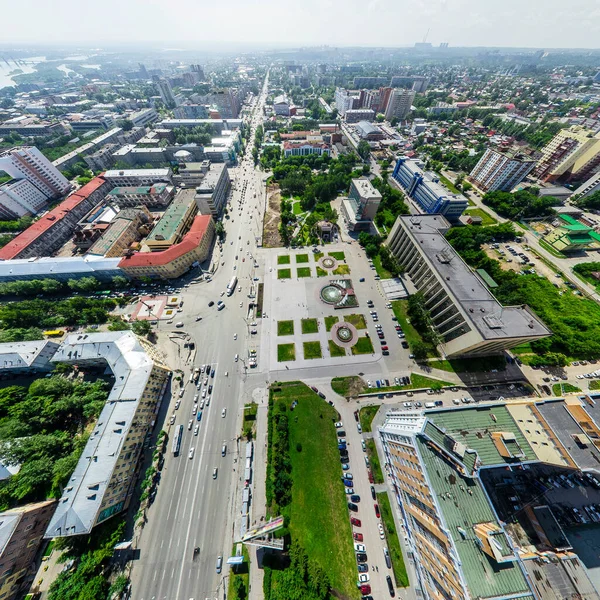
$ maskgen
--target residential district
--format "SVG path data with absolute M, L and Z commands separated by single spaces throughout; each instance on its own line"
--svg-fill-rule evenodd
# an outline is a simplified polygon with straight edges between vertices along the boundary
M 600 52 L 457 48 L 423 42 L 410 49 L 311 48 L 226 55 L 179 51 L 68 54 L 57 49 L 0 51 L 0 398 L 0 600 L 39 599 L 57 600 L 352 599 L 600 600 L 600 140 Z

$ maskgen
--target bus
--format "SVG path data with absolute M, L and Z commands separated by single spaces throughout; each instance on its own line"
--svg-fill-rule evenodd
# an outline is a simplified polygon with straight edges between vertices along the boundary
M 180 450 L 183 432 L 184 428 L 183 425 L 179 425 L 177 429 L 173 440 L 173 444 L 172 448 L 174 456 L 178 456 Z
M 58 329 L 54 330 L 49 330 L 43 331 L 43 335 L 44 335 L 48 337 L 59 337 L 63 335 L 64 334 L 64 330 Z
M 237 276 L 234 276 L 230 282 L 227 287 L 227 295 L 230 296 L 232 295 L 236 288 L 238 279 L 237 280 Z

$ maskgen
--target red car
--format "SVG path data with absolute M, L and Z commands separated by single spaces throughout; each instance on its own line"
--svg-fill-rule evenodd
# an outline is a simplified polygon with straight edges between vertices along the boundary
M 374 504 L 375 511 L 377 518 L 380 518 L 380 512 L 379 507 L 377 503 Z
M 372 485 L 374 482 L 374 480 L 372 472 L 369 469 L 368 474 L 369 481 Z
M 382 346 L 381 349 L 382 351 L 386 351 L 389 350 L 388 346 Z
M 360 519 L 358 519 L 354 517 L 350 518 L 352 526 L 361 527 L 362 524 Z
M 371 586 L 367 584 L 363 584 L 358 587 L 363 595 L 372 593 L 371 592 Z
M 363 534 L 361 533 L 354 533 L 353 536 L 355 541 L 362 542 L 363 540 Z

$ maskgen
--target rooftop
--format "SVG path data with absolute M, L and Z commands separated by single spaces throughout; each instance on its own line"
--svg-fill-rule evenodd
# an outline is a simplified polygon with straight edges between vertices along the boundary
M 359 121 L 356 125 L 356 127 L 362 130 L 365 135 L 374 134 L 382 134 L 381 130 L 376 126 L 367 121 Z
M 0 261 L 0 280 L 20 277 L 39 278 L 53 274 L 57 275 L 61 274 L 66 277 L 71 274 L 74 278 L 77 274 L 93 275 L 98 272 L 117 271 L 120 258 L 107 258 L 87 255 L 82 257 L 39 257 L 27 259 L 16 259 Z
M 164 178 L 169 177 L 171 170 L 168 168 L 159 168 L 155 169 L 136 169 L 114 170 L 109 170 L 104 173 L 104 175 L 107 179 L 111 178 L 124 177 L 162 177 Z
M 180 226 L 190 207 L 194 202 L 195 191 L 191 189 L 181 189 L 167 208 L 157 224 L 147 238 L 147 240 L 171 240 Z
M 5 369 L 10 370 L 20 368 L 25 368 L 33 366 L 34 362 L 43 350 L 47 350 L 48 354 L 45 360 L 49 361 L 52 353 L 58 349 L 59 344 L 48 340 L 37 340 L 33 341 L 27 341 L 4 343 L 0 343 L 0 372 Z
M 108 195 L 110 196 L 133 195 L 138 195 L 145 194 L 143 195 L 160 194 L 167 188 L 167 183 L 156 183 L 151 186 L 119 186 L 110 191 Z
M 369 179 L 365 178 L 360 178 L 356 179 L 352 179 L 352 184 L 357 190 L 361 197 L 366 198 L 377 198 L 381 199 L 381 193 L 374 187 Z
M 447 241 L 443 234 L 449 227 L 448 221 L 439 215 L 414 215 L 398 217 L 433 270 L 437 273 L 449 296 L 455 298 L 457 306 L 461 309 L 465 318 L 477 329 L 484 339 L 515 337 L 545 336 L 552 334 L 546 327 L 526 305 L 507 307 L 503 307 L 492 294 L 484 283 L 467 265 Z

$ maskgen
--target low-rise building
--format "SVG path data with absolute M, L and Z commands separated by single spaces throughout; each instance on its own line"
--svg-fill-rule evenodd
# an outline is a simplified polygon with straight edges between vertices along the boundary
M 145 244 L 154 252 L 162 251 L 179 242 L 189 227 L 197 212 L 197 208 L 194 190 L 188 189 L 180 189 L 177 194 L 145 241 Z
M 465 196 L 453 194 L 444 186 L 440 182 L 439 177 L 436 173 L 424 171 L 422 162 L 404 157 L 400 157 L 397 162 L 392 175 L 393 179 L 401 186 L 409 197 L 413 199 L 426 214 L 443 214 L 450 222 L 456 222 L 469 204 Z
M 41 373 L 52 371 L 54 367 L 50 361 L 60 344 L 47 340 L 37 340 L 35 341 L 27 341 L 4 343 L 0 343 L 0 375 L 17 375 Z
M 240 129 L 243 125 L 243 119 L 232 118 L 218 119 L 165 119 L 159 123 L 159 127 L 162 129 L 193 128 L 202 125 L 209 126 L 212 128 L 213 132 L 220 135 L 223 130 Z
M 273 102 L 273 109 L 276 115 L 286 116 L 290 116 L 291 103 L 290 103 L 285 95 L 280 95 L 275 98 Z
M 165 207 L 169 205 L 174 195 L 174 187 L 165 183 L 156 183 L 152 185 L 142 186 L 122 186 L 112 189 L 107 196 L 107 200 L 112 203 L 116 203 L 120 208 L 135 207 L 141 205 L 151 207 Z
M 548 234 L 544 235 L 542 239 L 553 248 L 557 251 L 563 253 L 584 250 L 596 241 L 591 235 L 593 229 L 581 223 L 566 213 L 557 215 L 558 224 Z
M 329 145 L 325 143 L 313 142 L 299 140 L 297 141 L 288 141 L 283 143 L 284 157 L 295 156 L 304 156 L 312 154 L 323 155 L 330 155 L 330 149 Z
M 113 186 L 119 186 L 123 187 L 130 186 L 150 186 L 156 183 L 162 182 L 172 184 L 172 170 L 169 168 L 158 168 L 156 169 L 138 169 L 112 170 L 106 171 L 103 175 L 104 179 Z
M 126 276 L 135 279 L 145 278 L 158 279 L 173 279 L 179 277 L 189 270 L 194 265 L 205 261 L 209 256 L 215 236 L 215 226 L 211 215 L 198 215 L 194 219 L 191 227 L 180 242 L 160 252 L 139 252 L 128 255 L 121 259 L 118 266 Z
M 127 118 L 133 123 L 135 127 L 143 127 L 158 121 L 159 115 L 154 108 L 146 108 L 129 114 Z
M 600 190 L 600 172 L 593 175 L 587 179 L 584 183 L 574 190 L 573 195 L 582 198 L 592 194 Z
M 69 480 L 45 533 L 46 538 L 67 537 L 90 533 L 94 526 L 123 511 L 128 507 L 137 479 L 138 463 L 148 434 L 152 431 L 169 378 L 170 372 L 152 344 L 128 331 L 69 335 L 54 356 L 53 361 L 79 365 L 81 367 L 108 367 L 114 376 L 115 383 L 88 440 L 77 465 Z
M 442 215 L 398 216 L 386 243 L 387 248 L 405 268 L 415 288 L 423 294 L 426 308 L 430 313 L 433 326 L 441 341 L 440 347 L 445 355 L 450 357 L 498 354 L 506 349 L 551 335 L 550 331 L 526 305 L 506 307 L 502 306 L 484 283 L 469 267 L 447 241 L 444 235 L 450 225 Z
M 205 215 L 211 215 L 216 219 L 220 216 L 226 203 L 230 188 L 230 178 L 227 166 L 221 163 L 214 164 L 212 162 L 209 169 L 206 173 L 203 180 L 196 188 L 195 200 L 200 214 Z
M 43 535 L 55 509 L 56 505 L 56 500 L 48 500 L 16 507 L 0 513 L 0 599 L 5 600 L 14 600 L 25 596 L 33 582 L 35 575 L 35 558 L 43 541 Z
M 385 138 L 384 133 L 375 125 L 366 121 L 361 121 L 356 124 L 356 131 L 360 138 L 367 141 L 375 141 L 380 140 Z
M 194 188 L 200 184 L 209 170 L 211 164 L 209 160 L 205 160 L 200 162 L 186 162 L 179 165 L 178 173 L 173 175 L 173 183 L 178 186 L 183 187 L 194 187 Z
M 363 121 L 372 122 L 375 118 L 375 111 L 371 109 L 359 108 L 361 109 L 350 109 L 346 111 L 345 115 L 345 119 L 347 123 L 357 123 Z
M 140 241 L 144 235 L 147 235 L 152 221 L 152 215 L 145 206 L 139 206 L 135 208 L 126 208 L 120 211 L 111 222 L 109 227 L 93 245 L 88 249 L 88 254 L 93 255 L 103 256 L 107 258 L 120 257 L 135 243 Z

